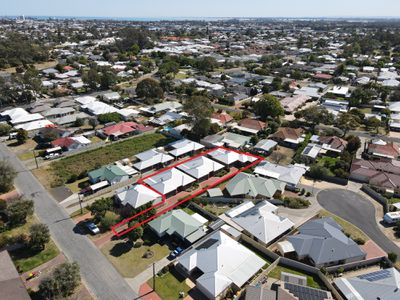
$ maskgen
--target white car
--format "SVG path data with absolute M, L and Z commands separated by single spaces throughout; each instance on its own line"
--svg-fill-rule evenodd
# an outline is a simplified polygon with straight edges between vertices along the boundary
M 99 233 L 100 233 L 100 231 L 98 227 L 92 222 L 88 222 L 85 224 L 88 230 L 94 235 L 95 235 Z

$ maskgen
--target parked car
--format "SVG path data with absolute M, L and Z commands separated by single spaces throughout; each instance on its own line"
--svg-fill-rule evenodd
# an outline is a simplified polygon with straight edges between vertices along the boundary
M 49 160 L 57 158 L 61 156 L 61 154 L 59 153 L 51 153 L 47 155 L 43 158 L 46 160 Z
M 184 250 L 180 247 L 178 247 L 170 253 L 170 258 L 173 259 L 180 255 L 183 251 Z
M 94 235 L 98 234 L 99 232 L 100 234 L 100 231 L 98 227 L 92 222 L 87 222 L 85 225 L 88 230 Z

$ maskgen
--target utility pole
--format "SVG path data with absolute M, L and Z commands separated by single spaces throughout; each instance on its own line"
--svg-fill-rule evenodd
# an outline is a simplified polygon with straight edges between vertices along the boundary
M 80 195 L 82 194 L 78 193 L 79 205 L 80 205 L 81 215 L 83 214 L 83 210 L 82 205 L 81 196 Z
M 37 158 L 35 152 L 35 150 L 32 150 L 34 158 L 36 165 L 36 169 L 38 169 L 39 168 Z
M 156 281 L 155 266 L 155 262 L 153 262 L 153 291 L 156 291 Z

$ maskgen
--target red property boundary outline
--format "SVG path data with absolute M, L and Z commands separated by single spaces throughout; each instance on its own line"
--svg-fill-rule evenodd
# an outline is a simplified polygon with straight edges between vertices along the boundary
M 175 164 L 162 169 L 143 178 L 139 179 L 136 183 L 144 186 L 158 194 L 162 197 L 162 201 L 154 205 L 149 208 L 134 215 L 126 219 L 111 227 L 112 231 L 116 236 L 120 237 L 140 226 L 158 217 L 180 205 L 183 203 L 188 201 L 225 181 L 235 176 L 239 173 L 244 171 L 260 163 L 264 158 L 247 152 L 243 152 L 220 146 L 215 148 L 208 150 Z M 167 200 L 166 196 L 148 185 L 143 181 L 149 178 L 176 167 L 182 164 L 186 163 L 199 157 L 205 156 L 208 154 L 218 150 L 222 150 L 229 151 L 255 158 L 256 160 L 250 164 L 234 172 L 224 176 L 219 180 L 212 184 L 194 193 L 189 195 L 183 199 L 172 205 L 164 209 L 153 216 L 125 230 L 119 232 L 115 229 L 126 224 L 132 220 L 145 213 L 152 209 L 164 204 Z

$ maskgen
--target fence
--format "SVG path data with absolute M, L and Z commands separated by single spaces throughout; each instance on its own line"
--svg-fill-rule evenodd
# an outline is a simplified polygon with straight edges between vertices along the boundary
M 190 202 L 188 206 L 188 208 L 192 209 L 193 211 L 198 212 L 198 213 L 203 215 L 210 220 L 215 221 L 219 218 L 218 217 L 206 210 L 197 204 L 193 202 Z
M 363 184 L 361 190 L 378 202 L 382 205 L 384 209 L 384 213 L 387 213 L 389 210 L 388 200 L 380 194 L 372 189 L 372 188 L 365 184 Z

